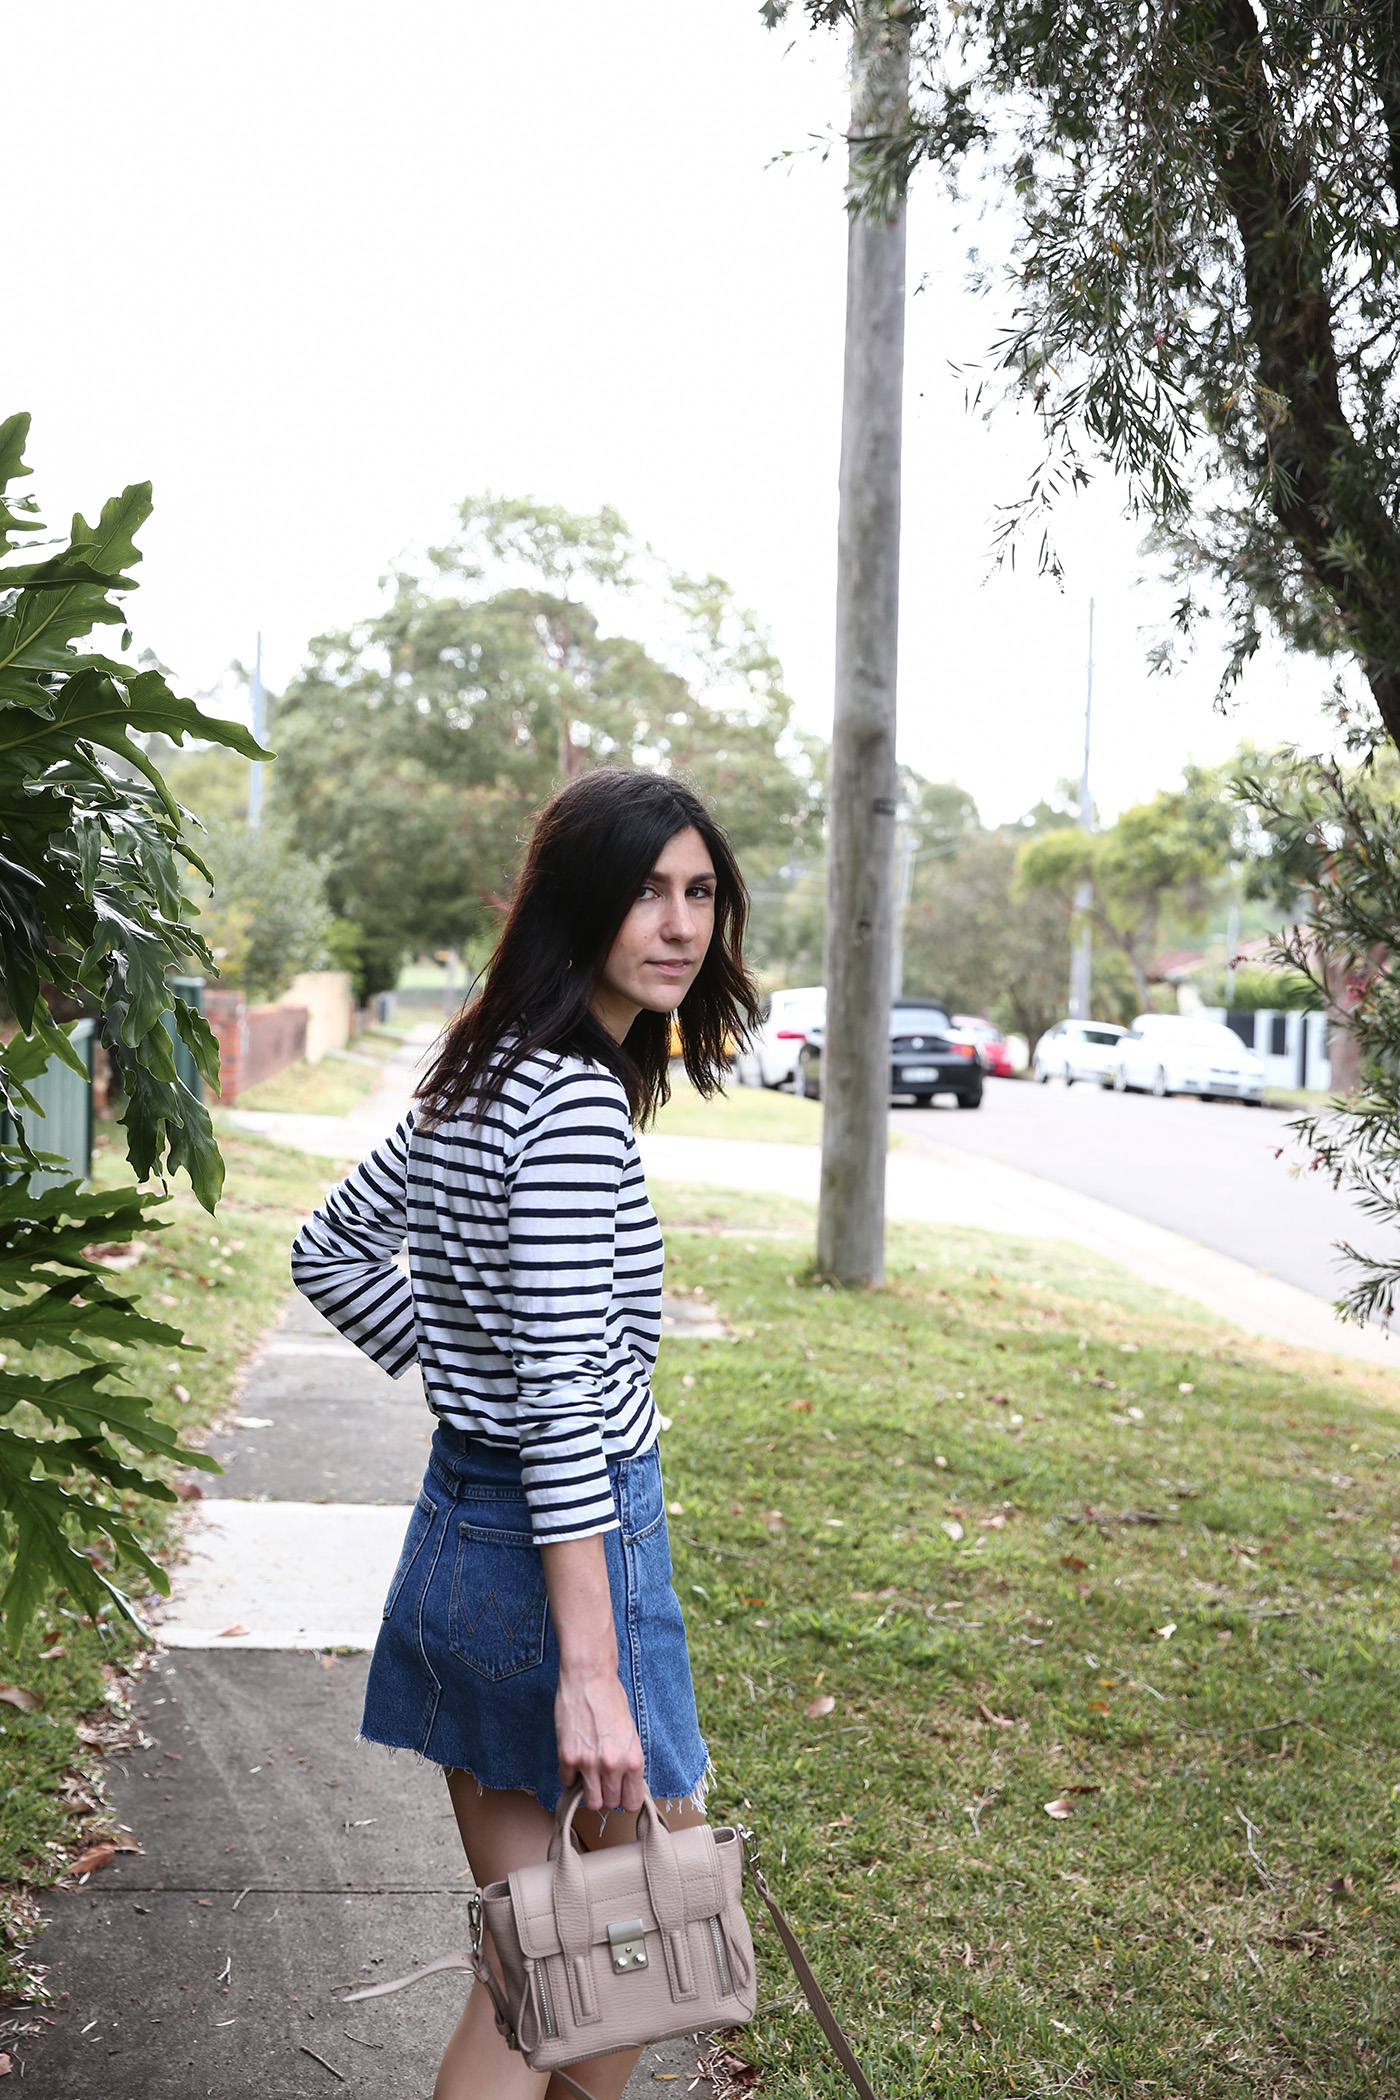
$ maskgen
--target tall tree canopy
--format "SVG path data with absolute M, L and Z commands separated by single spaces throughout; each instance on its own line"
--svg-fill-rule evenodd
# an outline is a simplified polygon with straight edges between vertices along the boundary
M 325 864 L 332 907 L 361 928 L 369 987 L 392 983 L 401 959 L 416 949 L 465 946 L 489 931 L 510 886 L 530 817 L 555 787 L 593 764 L 641 764 L 679 772 L 713 802 L 752 878 L 794 860 L 818 825 L 819 762 L 814 747 L 795 730 L 780 667 L 762 631 L 719 578 L 672 575 L 664 580 L 665 648 L 609 632 L 586 597 L 630 591 L 648 560 L 612 511 L 581 518 L 553 507 L 486 497 L 462 505 L 460 535 L 430 552 L 426 573 L 397 572 L 384 607 L 354 629 L 318 639 L 306 668 L 277 705 L 273 804 L 295 822 L 299 846 Z
M 894 181 L 922 161 L 1011 208 L 1010 320 L 991 360 L 1013 392 L 1032 405 L 1047 438 L 1044 464 L 1004 514 L 1008 530 L 1105 461 L 1126 476 L 1133 507 L 1160 527 L 1184 575 L 1178 622 L 1188 629 L 1201 608 L 1194 579 L 1209 577 L 1230 624 L 1226 678 L 1239 674 L 1270 619 L 1293 645 L 1356 656 L 1390 738 L 1400 740 L 1400 25 L 1393 0 L 937 0 L 907 0 L 915 51 L 915 103 L 908 133 L 889 141 L 878 181 Z M 806 14 L 823 25 L 851 17 L 853 0 L 801 0 Z M 769 0 L 770 21 L 796 11 L 796 0 Z
M 1075 826 L 1051 829 L 1021 846 L 1017 881 L 1022 892 L 1049 892 L 1069 911 L 1086 876 L 1093 885 L 1092 922 L 1096 933 L 1122 954 L 1131 972 L 1140 1009 L 1149 1007 L 1148 964 L 1167 933 L 1194 933 L 1208 914 L 1226 874 L 1234 842 L 1236 813 L 1225 799 L 1218 777 L 1188 766 L 1184 788 L 1159 792 L 1150 802 L 1130 807 L 1105 831 L 1089 834 Z

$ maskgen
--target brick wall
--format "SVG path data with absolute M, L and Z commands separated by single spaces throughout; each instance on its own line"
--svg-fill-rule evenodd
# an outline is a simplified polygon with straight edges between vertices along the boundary
M 242 993 L 205 988 L 203 1012 L 220 1046 L 220 1101 L 231 1106 L 246 1090 L 305 1057 L 309 1014 L 304 1007 L 276 1005 L 247 1006 Z

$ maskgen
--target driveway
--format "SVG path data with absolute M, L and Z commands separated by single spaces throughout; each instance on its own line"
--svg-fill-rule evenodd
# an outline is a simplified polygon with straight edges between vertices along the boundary
M 1292 1113 L 1179 1097 L 1123 1096 L 1089 1085 L 988 1080 L 980 1111 L 895 1109 L 891 1120 L 910 1146 L 949 1146 L 1019 1168 L 1196 1241 L 1323 1298 L 1335 1298 L 1340 1284 L 1335 1242 L 1344 1238 L 1377 1249 L 1388 1237 L 1318 1175 L 1290 1171 L 1301 1159 L 1287 1128 Z

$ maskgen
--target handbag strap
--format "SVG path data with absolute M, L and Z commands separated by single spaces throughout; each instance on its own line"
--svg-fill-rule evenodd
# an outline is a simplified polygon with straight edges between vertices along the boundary
M 860 2100 L 876 2100 L 876 2096 L 839 2023 L 796 1937 L 772 1894 L 758 1859 L 757 1845 L 750 1832 L 744 1831 L 746 1864 L 750 1879 L 769 1912 L 809 2006 Z

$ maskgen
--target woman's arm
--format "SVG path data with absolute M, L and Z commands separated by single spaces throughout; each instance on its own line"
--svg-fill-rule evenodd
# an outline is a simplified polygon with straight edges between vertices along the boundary
M 412 1124 L 411 1116 L 332 1192 L 296 1237 L 291 1253 L 292 1278 L 300 1291 L 334 1325 L 395 1379 L 416 1360 L 416 1330 L 411 1284 L 395 1260 L 405 1240 L 408 1145 Z
M 604 1540 L 600 1535 L 540 1547 L 560 1658 L 555 1714 L 561 1777 L 566 1786 L 579 1777 L 584 1783 L 584 1807 L 597 1812 L 618 1808 L 634 1813 L 643 1805 L 643 1751 L 618 1670 L 618 1656 Z

